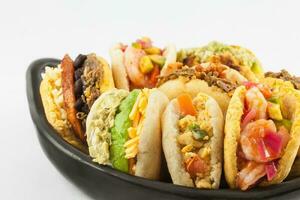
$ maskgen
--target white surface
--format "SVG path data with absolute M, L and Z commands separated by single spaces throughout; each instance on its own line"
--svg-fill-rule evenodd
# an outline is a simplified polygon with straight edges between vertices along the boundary
M 28 110 L 25 92 L 25 71 L 30 62 L 41 57 L 61 57 L 68 52 L 74 57 L 79 53 L 95 52 L 109 59 L 108 50 L 111 45 L 119 41 L 130 42 L 142 35 L 151 36 L 158 46 L 171 42 L 175 43 L 178 48 L 201 45 L 213 40 L 217 40 L 247 47 L 254 51 L 268 70 L 277 70 L 283 67 L 300 76 L 300 58 L 299 60 L 300 50 L 299 1 L 208 1 L 139 1 L 82 1 L 78 0 L 60 1 L 28 1 L 0 1 L 0 51 L 1 65 L 0 70 L 1 98 L 0 102 L 1 108 L 0 120 L 1 128 L 0 150 L 1 154 L 0 175 L 0 199 L 89 199 L 86 195 L 81 193 L 78 189 L 63 178 L 47 159 L 40 148 Z M 298 194 L 294 194 L 292 198 L 296 199 Z

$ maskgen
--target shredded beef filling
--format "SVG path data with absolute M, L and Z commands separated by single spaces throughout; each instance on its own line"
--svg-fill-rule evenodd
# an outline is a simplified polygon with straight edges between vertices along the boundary
M 237 61 L 237 60 L 234 59 L 232 55 L 224 53 L 226 54 L 222 55 L 217 55 L 213 56 L 210 58 L 210 62 L 219 63 L 223 64 L 235 70 L 240 72 L 241 70 L 239 65 Z M 191 67 L 197 65 L 197 64 L 201 64 L 201 59 L 198 57 L 194 55 L 190 55 L 183 59 L 183 64 L 188 66 Z
M 100 96 L 100 81 L 102 78 L 103 73 L 95 54 L 85 55 L 80 55 L 74 60 L 75 74 L 75 92 L 76 100 L 75 107 L 77 111 L 76 117 L 81 120 L 82 125 L 85 129 L 86 118 L 94 101 Z
M 220 71 L 216 70 L 211 70 L 214 68 L 203 68 L 200 66 L 190 67 L 184 66 L 183 68 L 176 71 L 166 76 L 160 76 L 158 80 L 157 86 L 159 86 L 168 81 L 176 79 L 180 77 L 184 77 L 188 79 L 188 80 L 197 79 L 203 80 L 207 82 L 209 86 L 215 86 L 221 89 L 225 92 L 229 92 L 235 89 L 236 89 L 237 85 L 221 77 L 221 75 Z
M 295 89 L 299 90 L 300 88 L 300 77 L 293 76 L 288 73 L 288 71 L 287 71 L 283 69 L 284 70 L 280 70 L 282 71 L 275 73 L 277 72 L 266 72 L 265 75 L 267 77 L 269 77 L 281 79 L 285 81 L 289 81 L 294 85 Z

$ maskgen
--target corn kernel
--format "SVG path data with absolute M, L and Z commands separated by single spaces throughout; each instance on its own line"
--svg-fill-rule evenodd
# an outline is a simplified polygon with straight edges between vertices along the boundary
M 181 149 L 181 152 L 184 153 L 191 151 L 193 149 L 193 145 L 189 144 L 190 145 L 187 145 Z

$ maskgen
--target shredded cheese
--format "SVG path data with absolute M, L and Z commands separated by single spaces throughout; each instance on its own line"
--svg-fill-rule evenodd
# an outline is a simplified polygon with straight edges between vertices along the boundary
M 128 132 L 129 140 L 124 144 L 125 150 L 125 158 L 128 159 L 135 158 L 138 152 L 139 136 L 141 132 L 143 125 L 143 121 L 145 117 L 146 108 L 148 103 L 149 91 L 149 89 L 143 89 L 139 94 L 135 103 L 132 110 L 129 115 L 129 119 L 133 122 L 131 127 L 129 129 L 128 127 Z M 134 163 L 133 167 L 134 169 L 135 165 Z

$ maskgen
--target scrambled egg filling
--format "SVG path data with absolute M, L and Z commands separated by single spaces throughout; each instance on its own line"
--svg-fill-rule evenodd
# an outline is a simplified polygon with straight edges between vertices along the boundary
M 210 158 L 211 152 L 210 143 L 210 139 L 212 135 L 212 127 L 210 121 L 210 116 L 207 107 L 205 105 L 208 99 L 207 96 L 199 95 L 192 101 L 197 111 L 197 116 L 193 116 L 189 115 L 184 116 L 178 121 L 178 125 L 180 134 L 177 138 L 177 140 L 181 148 L 181 151 L 187 172 L 189 172 L 197 187 L 206 188 L 212 188 L 212 183 L 210 179 Z M 195 158 L 200 159 L 204 166 L 200 167 L 203 170 L 198 170 L 193 167 L 193 163 L 195 160 Z M 191 172 L 190 168 L 193 168 L 192 171 L 194 172 Z
M 96 113 L 97 112 L 91 121 L 90 127 L 96 127 L 92 129 L 88 135 L 87 140 L 89 148 L 89 152 L 94 162 L 98 162 L 100 164 L 110 164 L 109 157 L 109 147 L 111 143 L 111 135 L 109 132 L 110 128 L 112 128 L 114 124 L 114 119 L 116 111 L 121 101 L 129 94 L 125 91 L 116 92 L 113 90 L 112 92 L 107 94 L 104 98 L 98 99 L 102 101 L 97 103 L 97 105 L 100 108 L 101 106 L 102 109 L 97 109 Z
M 129 140 L 124 144 L 125 150 L 125 158 L 130 160 L 129 161 L 129 169 L 131 174 L 134 174 L 135 172 L 136 157 L 138 152 L 139 138 L 141 131 L 143 127 L 143 121 L 145 117 L 146 108 L 148 103 L 148 99 L 150 90 L 146 88 L 139 93 L 139 94 L 131 112 L 129 115 L 129 119 L 131 120 L 132 124 L 130 128 L 128 128 L 128 132 Z
M 43 80 L 48 82 L 50 95 L 49 96 L 53 99 L 48 99 L 51 100 L 57 106 L 53 107 L 52 108 L 52 109 L 48 114 L 55 127 L 58 131 L 63 132 L 65 130 L 70 128 L 70 125 L 67 119 L 67 114 L 65 110 L 64 111 L 64 106 L 62 90 L 61 76 L 62 70 L 60 65 L 57 66 L 59 67 L 46 67 L 45 69 L 45 73 L 42 74 L 42 76 Z

